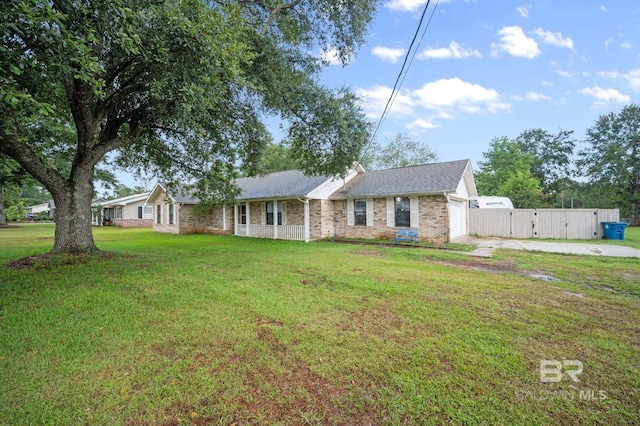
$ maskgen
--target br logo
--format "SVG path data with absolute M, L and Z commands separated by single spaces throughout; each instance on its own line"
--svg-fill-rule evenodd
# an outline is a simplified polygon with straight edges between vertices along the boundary
M 560 382 L 565 375 L 575 382 L 580 382 L 578 376 L 583 372 L 583 363 L 578 360 L 565 360 L 561 361 L 553 360 L 540 360 L 540 382 Z

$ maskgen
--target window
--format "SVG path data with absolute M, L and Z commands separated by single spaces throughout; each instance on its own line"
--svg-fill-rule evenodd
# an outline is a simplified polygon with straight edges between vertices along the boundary
M 115 210 L 115 219 L 122 219 L 122 207 L 116 207 Z
M 354 202 L 354 223 L 357 227 L 359 225 L 364 226 L 368 225 L 367 224 L 367 203 L 365 199 L 355 199 Z
M 151 206 L 144 206 L 143 213 L 143 219 L 152 219 L 153 217 L 153 207 Z
M 173 204 L 169 204 L 168 207 L 168 223 L 170 224 L 174 224 L 174 215 L 175 205 Z
M 246 225 L 247 223 L 247 213 L 246 204 L 242 204 L 240 207 L 241 209 L 240 220 L 240 224 Z
M 411 222 L 410 207 L 410 199 L 406 197 L 397 197 L 395 200 L 395 227 L 410 227 Z
M 274 223 L 274 214 L 273 210 L 274 206 L 273 202 L 267 202 L 266 205 L 266 224 L 269 225 L 273 225 Z M 282 225 L 282 202 L 278 201 L 277 207 L 278 225 Z
M 162 224 L 162 205 L 156 205 L 156 224 Z

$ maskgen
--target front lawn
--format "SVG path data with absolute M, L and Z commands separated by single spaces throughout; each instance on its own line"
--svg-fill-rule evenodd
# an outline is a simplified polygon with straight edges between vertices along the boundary
M 499 250 L 494 259 L 479 259 L 445 251 L 328 243 L 304 243 L 203 235 L 179 236 L 156 234 L 144 229 L 96 228 L 95 235 L 99 248 L 120 253 L 116 257 L 39 265 L 24 269 L 0 268 L 0 424 L 17 425 L 48 424 L 144 425 L 233 424 L 640 424 L 640 264 L 637 259 L 613 259 L 530 253 Z M 0 264 L 48 251 L 52 245 L 53 226 L 30 225 L 0 231 Z M 578 360 L 585 366 L 576 383 L 567 374 L 559 383 L 541 383 L 540 360 Z M 551 274 L 563 280 L 553 284 L 526 276 L 531 272 Z

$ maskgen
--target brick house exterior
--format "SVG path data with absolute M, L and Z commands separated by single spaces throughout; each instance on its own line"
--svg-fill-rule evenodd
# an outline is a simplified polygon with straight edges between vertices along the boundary
M 203 232 L 243 236 L 311 241 L 329 237 L 346 238 L 391 238 L 397 234 L 399 228 L 409 227 L 418 230 L 419 240 L 442 244 L 466 234 L 468 223 L 468 200 L 478 197 L 469 160 L 367 172 L 359 165 L 342 179 L 330 177 L 308 177 L 295 170 L 274 173 L 263 177 L 242 178 L 235 181 L 241 192 L 234 204 L 217 205 L 204 214 L 197 214 L 194 210 L 199 201 L 180 188 L 170 192 L 164 184 L 158 183 L 145 202 L 153 207 L 153 231 L 180 234 Z

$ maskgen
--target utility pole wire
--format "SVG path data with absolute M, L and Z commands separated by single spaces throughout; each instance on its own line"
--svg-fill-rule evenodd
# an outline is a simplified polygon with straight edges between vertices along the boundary
M 400 88 L 415 58 L 418 49 L 423 40 L 430 23 L 436 10 L 440 0 L 437 0 L 436 4 L 418 42 L 415 49 L 413 47 L 419 33 L 431 0 L 427 0 L 427 1 L 421 15 L 420 20 L 402 64 L 402 66 L 394 84 L 392 91 L 383 111 L 383 112 L 369 141 L 361 154 L 360 158 L 362 159 L 370 148 L 376 137 L 392 105 L 396 98 Z M 411 60 L 408 59 L 412 53 Z

